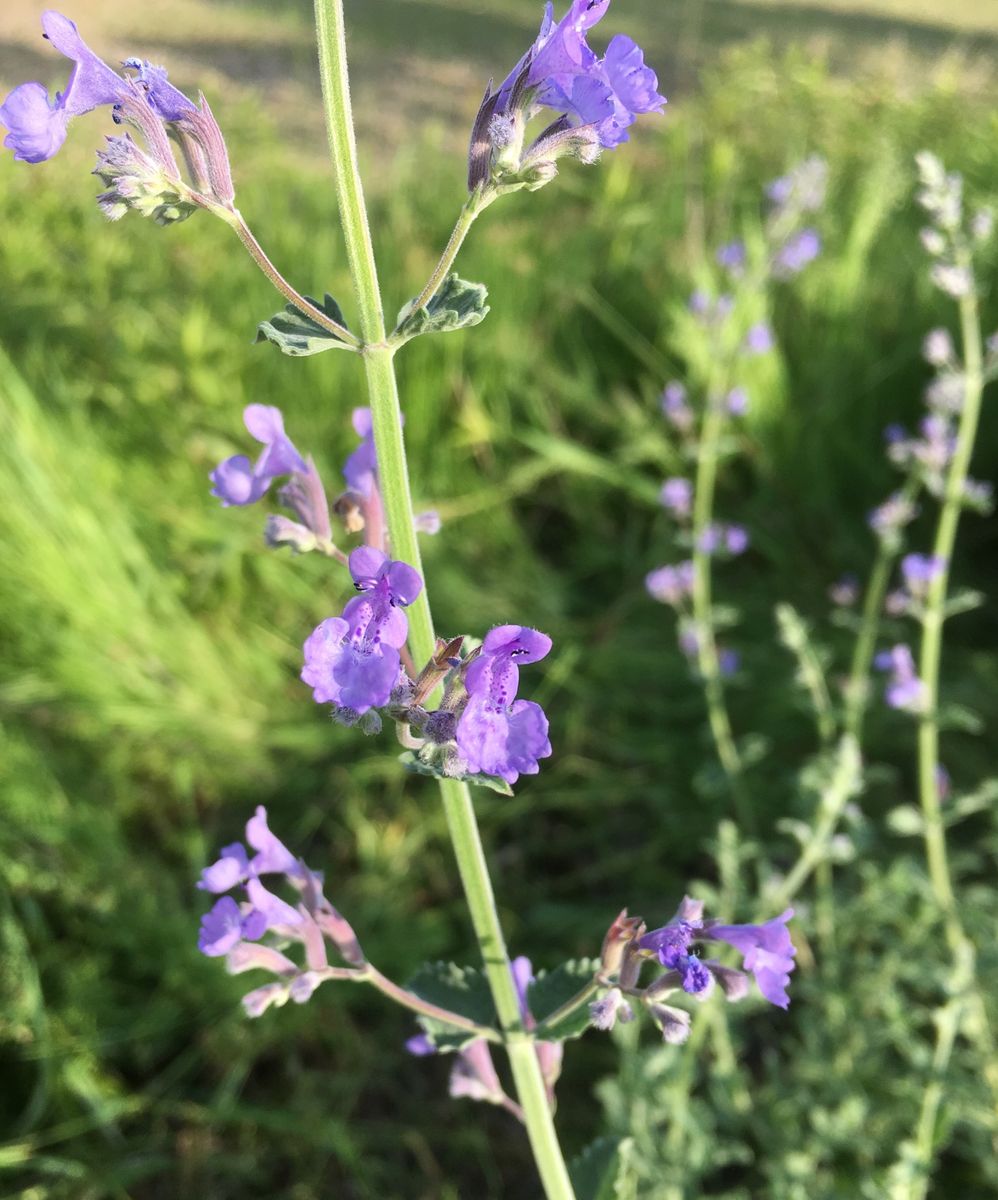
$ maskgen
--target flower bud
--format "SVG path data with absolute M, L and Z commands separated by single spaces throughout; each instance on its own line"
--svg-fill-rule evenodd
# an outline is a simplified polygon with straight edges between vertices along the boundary
M 644 930 L 644 923 L 641 917 L 628 917 L 626 907 L 615 919 L 609 928 L 604 938 L 601 951 L 601 975 L 610 976 L 618 974 L 621 968 L 627 946 L 641 936 Z
M 682 1044 L 689 1038 L 691 1019 L 689 1012 L 666 1005 L 656 1004 L 648 1004 L 648 1010 L 662 1031 L 664 1041 L 669 1044 Z

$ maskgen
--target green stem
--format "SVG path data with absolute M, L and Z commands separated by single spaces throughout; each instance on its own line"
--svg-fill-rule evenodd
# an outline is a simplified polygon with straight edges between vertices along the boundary
M 719 399 L 710 397 L 702 426 L 695 484 L 692 529 L 693 549 L 692 553 L 693 571 L 692 602 L 697 642 L 697 660 L 703 683 L 710 727 L 719 759 L 728 781 L 738 817 L 744 829 L 750 833 L 754 827 L 754 818 L 743 787 L 741 758 L 734 740 L 724 696 L 724 689 L 713 623 L 712 600 L 711 555 L 702 548 L 704 535 L 712 521 L 718 458 L 718 447 L 724 423 L 724 412 Z
M 998 1107 L 998 1060 L 985 1004 L 976 980 L 974 946 L 963 926 L 952 882 L 938 783 L 939 747 L 938 702 L 943 629 L 950 570 L 968 473 L 979 421 L 984 384 L 983 355 L 977 299 L 974 292 L 960 299 L 959 309 L 963 349 L 965 390 L 956 444 L 946 479 L 932 554 L 943 566 L 930 583 L 923 610 L 919 673 L 924 689 L 924 705 L 918 727 L 918 772 L 925 847 L 931 887 L 943 917 L 946 936 L 958 974 L 966 974 L 968 1002 L 984 1064 L 983 1071 Z M 960 265 L 970 267 L 970 254 L 962 249 L 957 258 Z
M 477 1023 L 467 1018 L 424 1000 L 386 977 L 369 962 L 360 970 L 353 974 L 358 981 L 369 983 L 383 994 L 402 1006 L 421 1015 L 443 1022 L 492 1042 L 501 1041 L 500 1037 L 495 1030 Z
M 251 256 L 266 277 L 285 298 L 319 325 L 335 335 L 352 349 L 359 349 L 359 339 L 352 333 L 306 299 L 283 277 L 271 261 L 239 212 L 214 208 L 217 213 L 232 227 Z
M 435 295 L 453 264 L 474 222 L 480 214 L 495 198 L 495 193 L 486 193 L 477 188 L 466 200 L 446 246 L 426 285 L 413 303 L 412 310 L 416 311 L 428 305 Z
M 376 267 L 358 167 L 349 93 L 342 0 L 315 0 L 321 78 L 329 141 L 335 169 L 341 219 L 360 315 L 365 367 L 381 487 L 393 555 L 423 573 L 415 530 L 392 349 L 385 344 L 385 328 Z M 574 1194 L 557 1138 L 542 1073 L 532 1044 L 522 1027 L 518 1000 L 468 786 L 456 780 L 440 780 L 440 788 L 456 859 L 472 921 L 505 1040 L 529 1139 L 548 1200 L 574 1200 Z M 436 647 L 426 588 L 409 610 L 409 645 L 417 665 L 427 661 Z

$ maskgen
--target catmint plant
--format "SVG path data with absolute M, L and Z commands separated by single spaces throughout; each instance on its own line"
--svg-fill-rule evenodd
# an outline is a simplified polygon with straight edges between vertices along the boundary
M 6 146 L 20 162 L 39 165 L 58 153 L 73 117 L 104 107 L 117 130 L 97 153 L 98 205 L 114 221 L 134 211 L 166 226 L 206 211 L 229 226 L 286 302 L 283 310 L 260 322 L 257 339 L 294 358 L 342 350 L 361 358 L 370 402 L 351 414 L 358 444 L 341 468 L 345 490 L 334 495 L 277 407 L 253 402 L 242 415 L 250 446 L 220 462 L 210 475 L 210 495 L 227 510 L 260 506 L 265 543 L 274 550 L 329 558 L 330 587 L 348 594 L 313 631 L 302 627 L 302 720 L 308 720 L 307 693 L 335 722 L 383 739 L 388 722 L 402 747 L 401 766 L 438 784 L 483 968 L 431 963 L 402 985 L 371 964 L 352 925 L 326 896 L 326 881 L 272 831 L 262 807 L 245 824 L 245 841 L 226 844 L 196 886 L 214 899 L 201 920 L 198 948 L 234 973 L 269 977 L 243 996 L 245 1013 L 256 1019 L 288 1003 L 305 1004 L 324 983 L 366 984 L 412 1012 L 421 1026 L 409 1051 L 455 1055 L 450 1094 L 502 1105 L 524 1125 L 549 1200 L 569 1200 L 575 1194 L 552 1119 L 565 1040 L 645 1014 L 670 1044 L 685 1040 L 693 1018 L 683 1002 L 747 996 L 751 974 L 764 1000 L 785 1009 L 795 952 L 787 925 L 792 909 L 756 924 L 722 924 L 687 897 L 669 922 L 653 930 L 624 912 L 611 924 L 598 956 L 543 970 L 507 954 L 469 784 L 505 793 L 558 752 L 547 714 L 531 694 L 555 646 L 524 614 L 498 613 L 490 630 L 437 632 L 432 620 L 417 534 L 440 530 L 436 513 L 413 514 L 394 356 L 411 338 L 478 325 L 488 313 L 486 287 L 460 279 L 451 267 L 474 220 L 502 195 L 546 186 L 569 160 L 589 165 L 626 143 L 639 117 L 661 113 L 665 100 L 639 46 L 616 31 L 601 56 L 589 46 L 589 33 L 607 15 L 611 0 L 573 0 L 559 20 L 548 3 L 537 35 L 497 88 L 489 82 L 469 137 L 468 195 L 439 263 L 391 328 L 386 323 L 357 161 L 348 80 L 342 0 L 315 0 L 323 101 L 357 313 L 353 329 L 336 299 L 304 297 L 274 266 L 237 207 L 226 145 L 205 98 L 190 99 L 170 84 L 162 68 L 132 57 L 116 72 L 88 48 L 71 20 L 51 11 L 41 18 L 46 38 L 73 64 L 67 86 L 52 99 L 40 83 L 22 83 L 0 106 Z M 824 165 L 813 159 L 771 187 L 763 244 L 725 252 L 716 288 L 690 301 L 701 336 L 722 365 L 705 381 L 703 413 L 696 417 L 677 384 L 666 389 L 662 408 L 696 462 L 696 478 L 670 480 L 662 492 L 689 560 L 651 575 L 648 590 L 682 612 L 681 637 L 705 677 L 713 721 L 725 721 L 719 675 L 735 663 L 715 642 L 710 593 L 711 562 L 746 552 L 750 535 L 741 525 L 713 517 L 714 478 L 725 424 L 745 414 L 751 400 L 737 378 L 740 361 L 770 351 L 774 337 L 759 301 L 765 281 L 793 277 L 819 252 L 819 238 L 803 219 L 821 205 Z M 515 1094 L 507 1094 L 491 1056 L 493 1047 L 506 1051 Z M 717 744 L 736 756 L 732 739 L 721 731 Z M 741 959 L 740 969 L 720 957 L 733 950 Z
M 649 572 L 645 581 L 649 595 L 677 611 L 677 642 L 703 683 L 712 737 L 742 824 L 751 828 L 753 817 L 742 779 L 743 755 L 732 730 L 725 697 L 724 678 L 737 670 L 738 652 L 718 640 L 719 612 L 713 601 L 714 566 L 748 551 L 751 533 L 738 522 L 720 521 L 715 514 L 715 496 L 720 463 L 734 450 L 740 422 L 751 409 L 751 392 L 745 381 L 750 359 L 771 353 L 776 343 L 768 315 L 772 287 L 798 276 L 821 252 L 821 236 L 810 223 L 823 204 L 827 171 L 823 160 L 813 156 L 766 188 L 763 220 L 753 236 L 724 243 L 715 252 L 713 269 L 699 281 L 689 300 L 687 317 L 680 324 L 683 349 L 701 399 L 693 405 L 686 384 L 677 380 L 667 383 L 661 397 L 661 411 L 682 456 L 690 465 L 692 477 L 672 477 L 663 483 L 659 497 L 673 524 L 673 545 L 687 557 Z

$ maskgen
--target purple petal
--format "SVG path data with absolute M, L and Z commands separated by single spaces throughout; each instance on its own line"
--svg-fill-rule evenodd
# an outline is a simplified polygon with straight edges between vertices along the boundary
M 526 1022 L 530 1016 L 527 1004 L 527 994 L 529 986 L 534 980 L 531 961 L 525 956 L 519 956 L 511 961 L 511 972 L 517 992 L 522 1019 Z
M 40 83 L 30 82 L 21 85 L 12 92 L 0 108 L 0 124 L 9 130 L 2 144 L 13 151 L 16 160 L 33 163 L 49 160 L 61 147 L 66 137 L 68 115 L 63 107 L 51 104 L 47 91 Z
M 100 105 L 116 103 L 127 90 L 126 82 L 92 52 L 79 35 L 75 23 L 57 12 L 47 10 L 42 17 L 42 26 L 46 37 L 58 51 L 75 62 L 65 91 L 58 96 L 58 102 L 70 117 L 89 112 Z
M 245 880 L 248 873 L 247 853 L 241 843 L 235 843 L 223 848 L 219 859 L 202 871 L 201 878 L 196 887 L 216 894 L 225 892 Z
M 381 647 L 379 651 L 369 651 L 346 644 L 333 666 L 333 678 L 338 691 L 337 703 L 362 713 L 371 708 L 381 707 L 387 704 L 399 673 L 401 662 L 397 649 L 390 646 Z
M 351 552 L 348 562 L 350 572 L 355 584 L 369 587 L 374 585 L 381 577 L 390 561 L 387 555 L 382 551 L 371 546 L 360 546 Z
M 415 1056 L 427 1056 L 437 1053 L 436 1047 L 426 1034 L 418 1034 L 406 1040 L 405 1045 L 406 1051 Z
M 223 896 L 202 918 L 199 933 L 198 947 L 201 952 L 210 957 L 218 957 L 224 955 L 240 941 L 242 934 L 242 921 L 239 904 L 231 897 Z
M 250 404 L 244 410 L 243 416 L 245 427 L 254 439 L 265 445 L 269 444 L 275 440 L 286 436 L 282 412 L 277 407 L 258 404 Z
M 412 566 L 400 561 L 392 561 L 388 569 L 387 576 L 393 601 L 403 606 L 408 606 L 416 599 L 423 587 L 423 581 L 418 572 Z
M 249 505 L 258 501 L 266 491 L 271 481 L 255 475 L 252 464 L 246 456 L 238 455 L 224 460 L 209 476 L 213 485 L 211 494 L 219 498 L 224 507 Z
M 167 72 L 163 67 L 153 65 L 145 61 L 131 59 L 124 65 L 137 69 L 139 82 L 145 87 L 150 106 L 165 121 L 178 121 L 196 107 L 179 89 L 168 82 Z
M 297 859 L 277 837 L 268 829 L 266 808 L 261 805 L 256 808 L 255 814 L 246 824 L 246 837 L 251 847 L 258 852 L 250 864 L 256 874 L 279 873 L 297 875 L 301 873 Z
M 333 678 L 333 667 L 341 651 L 343 640 L 349 630 L 348 624 L 340 617 L 326 619 L 315 629 L 304 644 L 304 665 L 300 678 L 314 689 L 314 698 L 317 703 L 338 702 L 338 686 Z
M 657 91 L 657 78 L 653 70 L 644 64 L 643 52 L 632 39 L 624 35 L 616 35 L 610 41 L 603 62 L 603 69 L 617 99 L 631 115 L 660 111 L 667 101 Z
M 269 891 L 258 879 L 250 878 L 246 886 L 247 894 L 256 912 L 262 914 L 266 919 L 267 927 L 282 926 L 294 926 L 302 924 L 303 918 L 297 910 Z
M 483 650 L 487 654 L 507 653 L 521 664 L 537 662 L 548 654 L 552 645 L 551 638 L 531 628 L 515 625 L 502 625 L 494 628 L 487 633 L 483 643 Z
M 790 972 L 795 968 L 794 957 L 796 953 L 786 923 L 793 915 L 793 909 L 789 908 L 779 916 L 762 925 L 714 926 L 704 933 L 704 937 L 727 942 L 743 954 L 743 967 L 754 974 L 761 993 L 771 1003 L 783 1008 L 789 1006 L 789 997 L 786 990 Z

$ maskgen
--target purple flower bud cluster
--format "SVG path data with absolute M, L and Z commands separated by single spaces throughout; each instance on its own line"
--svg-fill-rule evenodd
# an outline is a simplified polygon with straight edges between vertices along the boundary
M 689 1012 L 663 1002 L 678 990 L 702 1002 L 719 986 L 729 1000 L 740 1000 L 748 993 L 748 971 L 752 974 L 764 999 L 785 1010 L 789 1004 L 788 986 L 796 952 L 786 924 L 793 915 L 792 908 L 763 924 L 723 925 L 715 919 L 703 918 L 704 903 L 686 896 L 670 923 L 649 932 L 643 919 L 628 916 L 626 909 L 614 920 L 603 942 L 601 980 L 607 989 L 590 1007 L 591 1022 L 599 1029 L 610 1030 L 617 1019 L 628 1020 L 633 1016 L 631 1000 L 643 1004 L 660 1028 L 665 1042 L 682 1043 L 688 1038 L 691 1020 Z M 736 948 L 743 958 L 741 971 L 702 954 L 700 944 L 720 941 Z M 640 987 L 641 970 L 650 959 L 665 970 L 647 986 Z
M 591 164 L 604 149 L 612 149 L 629 139 L 628 129 L 640 115 L 660 112 L 667 101 L 657 91 L 657 77 L 644 62 L 643 52 L 631 38 L 618 34 L 611 39 L 602 59 L 588 47 L 587 32 L 603 18 L 611 0 L 571 0 L 567 13 L 556 23 L 551 2 L 547 3 L 537 39 L 495 92 L 490 83 L 473 126 L 469 155 L 468 190 L 490 187 L 500 190 L 542 186 L 557 174 L 557 159 L 566 155 Z M 524 148 L 526 124 L 544 108 L 554 111 L 555 119 L 531 144 Z
M 472 1042 L 458 1052 L 449 1078 L 449 1095 L 454 1098 L 463 1098 L 505 1106 L 516 1112 L 516 1106 L 504 1090 L 495 1068 L 488 1042 L 482 1038 Z M 561 1073 L 564 1043 L 536 1040 L 534 1046 L 550 1105 L 554 1106 L 554 1090 Z M 521 1021 L 525 1030 L 531 1032 L 538 1024 L 529 1009 L 528 992 L 535 979 L 530 958 L 521 956 L 512 960 L 510 967 L 519 1003 Z M 432 1037 L 422 1033 L 407 1039 L 406 1048 L 411 1054 L 422 1057 L 437 1054 Z
M 986 240 L 990 235 L 989 220 L 980 213 L 972 217 L 966 230 L 963 200 L 963 180 L 959 173 L 947 172 L 942 162 L 929 151 L 921 151 L 915 156 L 921 188 L 916 199 L 929 216 L 931 224 L 920 232 L 923 246 L 934 260 L 930 269 L 930 276 L 935 286 L 955 300 L 971 295 L 975 289 L 973 269 L 964 256 L 962 247 L 968 239 L 973 242 Z M 976 237 L 975 227 L 984 235 Z
M 16 160 L 36 164 L 52 158 L 65 142 L 69 120 L 100 107 L 110 107 L 116 124 L 127 124 L 143 136 L 144 149 L 128 133 L 107 139 L 107 148 L 99 153 L 96 173 L 110 189 L 97 198 L 107 217 L 116 219 L 133 209 L 163 225 L 184 219 L 201 206 L 218 205 L 231 210 L 234 193 L 223 137 L 203 96 L 196 105 L 170 83 L 164 69 L 133 57 L 123 64 L 128 76 L 119 75 L 88 48 L 71 20 L 51 10 L 41 16 L 45 39 L 74 64 L 65 90 L 51 99 L 43 85 L 35 81 L 19 85 L 0 106 L 0 123 L 7 131 L 3 144 L 13 151 Z M 180 144 L 191 181 L 185 182 L 170 146 L 170 136 Z
M 845 573 L 829 589 L 829 597 L 834 605 L 844 608 L 854 606 L 859 599 L 860 591 L 858 577 L 853 573 Z
M 721 554 L 730 557 L 737 557 L 747 550 L 750 540 L 748 532 L 743 526 L 736 524 L 724 524 L 715 522 L 707 526 L 702 532 L 698 548 L 703 553 L 711 555 Z
M 914 519 L 919 511 L 913 501 L 903 493 L 897 491 L 869 514 L 868 523 L 877 535 L 886 539 L 895 539 L 902 529 Z
M 224 957 L 231 975 L 254 969 L 268 970 L 277 979 L 243 996 L 243 1006 L 250 1017 L 260 1016 L 268 1007 L 307 1001 L 320 984 L 331 977 L 325 941 L 330 941 L 342 959 L 354 966 L 364 964 L 364 956 L 352 928 L 322 894 L 322 877 L 308 868 L 269 830 L 266 810 L 261 805 L 246 825 L 246 841 L 255 853 L 251 858 L 242 842 L 224 846 L 218 859 L 203 871 L 197 887 L 220 897 L 202 918 L 198 944 L 200 951 L 210 957 Z M 269 932 L 284 949 L 291 942 L 304 946 L 303 966 L 262 939 Z M 294 894 L 294 903 L 288 903 L 262 882 L 264 876 L 277 876 Z M 228 893 L 241 889 L 241 900 Z
M 889 679 L 884 693 L 887 704 L 892 708 L 913 713 L 921 713 L 924 709 L 926 698 L 926 688 L 924 682 L 918 676 L 910 647 L 902 643 L 896 645 L 889 650 L 881 652 L 875 657 L 874 664 L 878 669 L 889 673 Z

